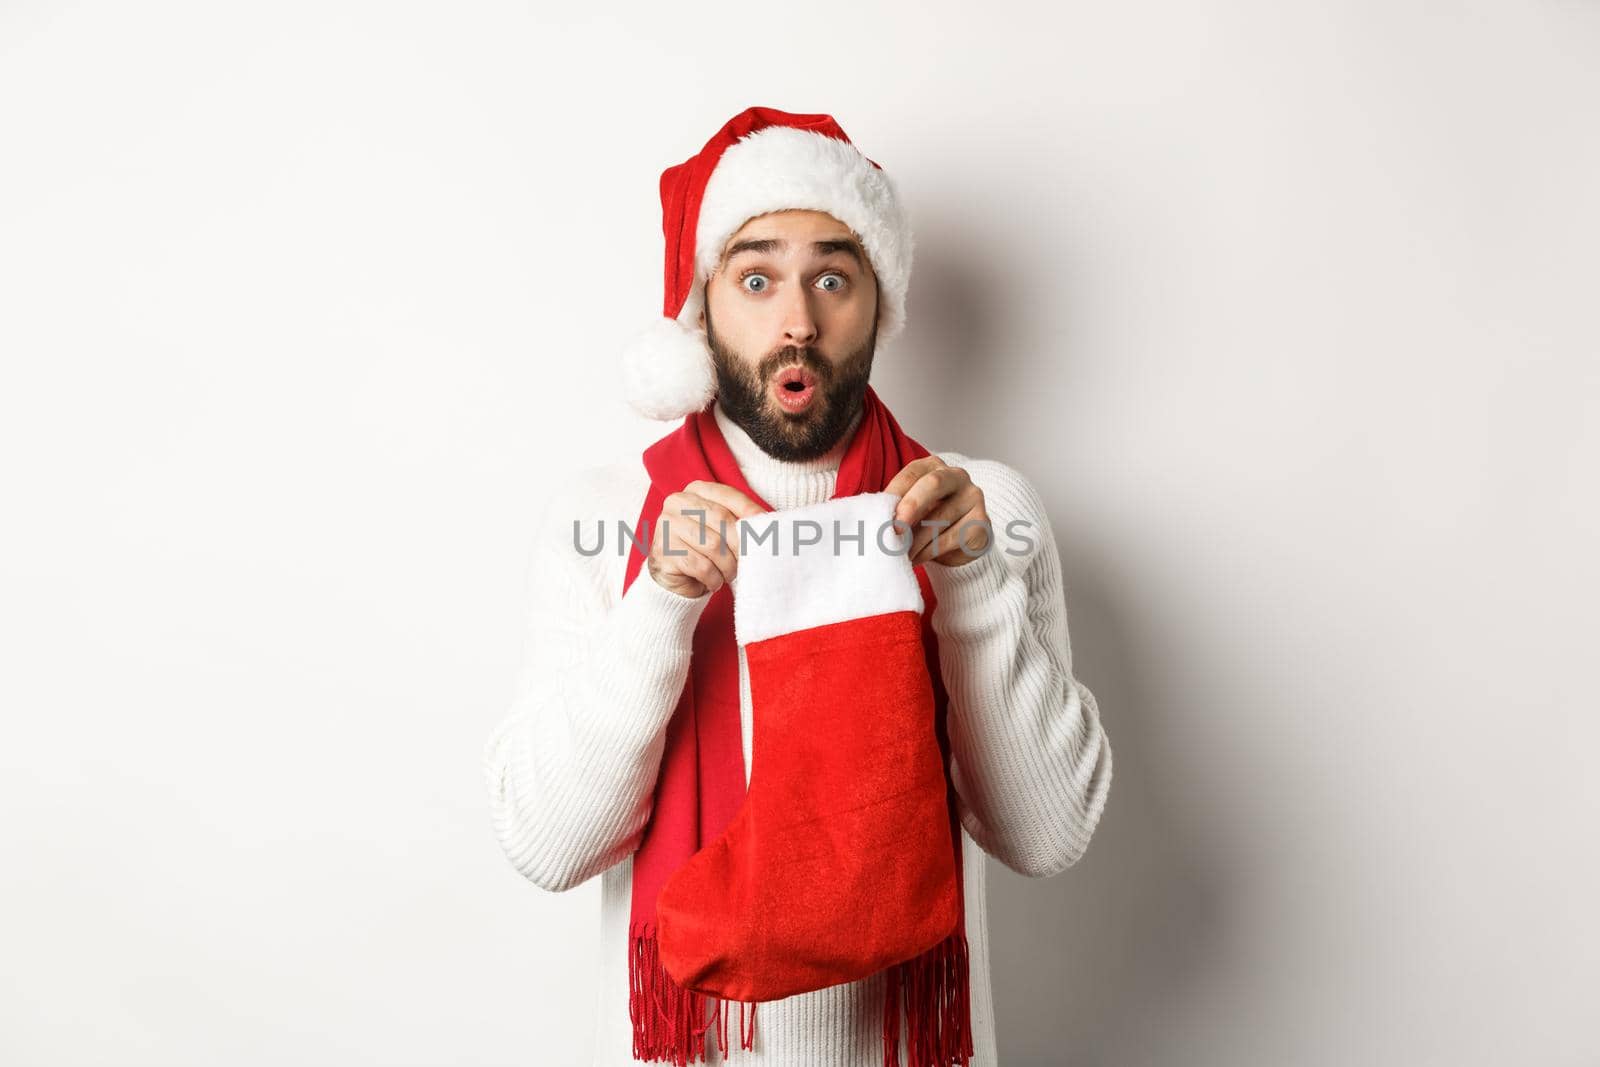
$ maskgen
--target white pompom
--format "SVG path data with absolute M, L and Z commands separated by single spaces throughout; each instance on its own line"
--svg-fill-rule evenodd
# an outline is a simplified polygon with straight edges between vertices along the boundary
M 676 420 L 703 408 L 715 395 L 716 380 L 704 333 L 663 316 L 625 345 L 622 356 L 623 385 L 627 402 L 643 416 L 658 420 Z

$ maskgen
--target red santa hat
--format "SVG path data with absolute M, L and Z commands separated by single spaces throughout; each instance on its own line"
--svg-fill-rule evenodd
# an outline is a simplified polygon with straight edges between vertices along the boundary
M 672 421 L 704 408 L 715 396 L 716 382 L 706 337 L 697 320 L 704 305 L 704 281 L 716 268 L 728 239 L 753 217 L 776 211 L 801 208 L 827 213 L 849 227 L 859 239 L 877 277 L 879 289 L 878 343 L 891 341 L 905 325 L 904 302 L 914 255 L 911 229 L 892 182 L 880 166 L 859 151 L 829 114 L 794 114 L 752 106 L 731 119 L 693 157 L 664 171 L 660 178 L 665 256 L 663 317 L 629 342 L 623 353 L 624 392 L 631 406 L 646 417 Z

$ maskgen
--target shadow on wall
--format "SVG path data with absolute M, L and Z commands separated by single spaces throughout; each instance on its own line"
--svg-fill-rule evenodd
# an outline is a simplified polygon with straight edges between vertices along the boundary
M 976 257 L 944 250 L 962 247 L 961 240 L 947 229 L 920 227 L 914 272 L 907 298 L 907 327 L 905 335 L 879 350 L 874 360 L 871 380 L 908 433 L 933 451 L 950 450 L 976 455 L 988 414 L 1003 409 L 1007 395 L 1000 387 L 1001 374 L 989 359 L 986 350 L 1000 332 L 991 318 L 999 309 L 988 288 L 993 276 Z
M 1183 1006 L 1203 1000 L 1213 961 L 1228 935 L 1227 888 L 1211 869 L 1204 839 L 1186 839 L 1150 774 L 1147 737 L 1164 719 L 1160 695 L 1141 688 L 1139 664 L 1162 654 L 1116 623 L 1116 582 L 1104 580 L 1080 542 L 1074 555 L 1063 554 L 1076 676 L 1094 693 L 1117 763 L 1106 808 L 1086 853 L 1073 867 L 1050 879 L 1026 879 L 992 859 L 987 860 L 993 983 L 1000 1060 L 1008 1067 L 1112 1067 L 1169 1062 L 1163 1052 L 1175 1042 L 1151 1031 L 1164 1025 L 1184 1025 Z
M 1135 580 L 1118 580 L 1117 545 L 1092 543 L 1094 532 L 1068 528 L 1057 520 L 1066 488 L 1045 467 L 1061 446 L 1049 440 L 1051 427 L 1032 417 L 1022 429 L 1000 413 L 1035 407 L 1040 393 L 1068 397 L 1073 358 L 1093 358 L 1070 350 L 1071 296 L 1054 297 L 1048 313 L 1061 326 L 1062 350 L 1045 353 L 1014 352 L 1007 317 L 1041 312 L 1012 303 L 1017 286 L 988 242 L 937 224 L 921 228 L 908 334 L 882 355 L 873 377 L 910 432 L 930 447 L 1013 463 L 1033 478 L 1051 511 L 1064 573 L 1075 674 L 1094 694 L 1116 755 L 1116 770 L 1107 805 L 1086 855 L 1053 879 L 1028 879 L 987 859 L 991 961 L 1000 1062 L 1009 1067 L 1120 1067 L 1157 1061 L 1177 1039 L 1152 1032 L 1152 1027 L 1185 1025 L 1185 1006 L 1206 1001 L 1204 988 L 1231 929 L 1226 906 L 1235 893 L 1214 857 L 1227 854 L 1217 843 L 1185 835 L 1178 812 L 1148 770 L 1163 747 L 1149 742 L 1167 719 L 1166 696 L 1143 683 L 1140 666 L 1176 652 L 1183 636 L 1119 621 L 1134 616 Z M 1203 698 L 1184 705 L 1197 711 L 1216 704 Z

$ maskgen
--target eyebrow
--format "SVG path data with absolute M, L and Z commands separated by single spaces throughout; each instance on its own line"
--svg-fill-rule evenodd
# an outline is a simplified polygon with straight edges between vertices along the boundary
M 744 239 L 730 246 L 725 257 L 725 262 L 730 261 L 736 256 L 742 253 L 771 253 L 780 251 L 787 247 L 787 242 L 782 239 Z M 863 266 L 861 253 L 855 240 L 842 238 L 816 241 L 810 246 L 816 255 L 826 255 L 839 252 L 847 253 L 859 266 Z

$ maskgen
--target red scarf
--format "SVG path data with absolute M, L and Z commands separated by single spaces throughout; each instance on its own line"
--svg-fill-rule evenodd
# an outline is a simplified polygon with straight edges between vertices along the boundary
M 721 999 L 680 988 L 658 963 L 655 934 L 655 902 L 662 885 L 690 856 L 724 832 L 745 797 L 738 656 L 731 589 L 725 584 L 711 595 L 694 632 L 688 679 L 667 729 L 651 816 L 634 857 L 629 942 L 629 1006 L 635 1059 L 685 1065 L 698 1055 L 704 1061 L 706 1029 L 716 1024 L 720 1050 L 726 1055 L 728 1015 Z M 898 1066 L 900 1002 L 904 1001 L 910 1067 L 942 1067 L 953 1062 L 966 1064 L 972 1054 L 963 892 L 961 923 L 945 942 L 914 959 L 886 969 L 884 1047 L 886 1067 Z M 768 510 L 773 510 L 747 484 L 708 404 L 642 453 L 651 481 L 636 528 L 642 531 L 658 521 L 666 497 L 696 479 L 734 487 Z M 881 491 L 907 463 L 930 453 L 904 431 L 868 385 L 861 420 L 842 457 L 833 498 Z M 960 834 L 955 792 L 948 775 L 947 697 L 940 674 L 936 640 L 931 622 L 936 603 L 924 566 L 914 568 L 924 597 L 923 636 L 935 700 L 936 731 L 946 775 L 958 887 L 962 884 Z M 641 572 L 645 551 L 630 551 L 623 586 L 624 593 Z M 746 1032 L 744 1003 L 740 1004 L 741 1047 L 754 1048 L 755 1005 Z

